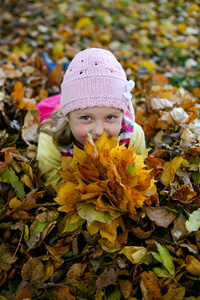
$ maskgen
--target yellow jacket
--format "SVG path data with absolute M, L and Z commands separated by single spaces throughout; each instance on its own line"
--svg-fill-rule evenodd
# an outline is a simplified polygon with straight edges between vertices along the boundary
M 53 141 L 53 138 L 49 135 L 45 133 L 41 132 L 39 135 L 38 145 L 37 158 L 39 164 L 39 168 L 41 173 L 42 178 L 45 182 L 46 187 L 50 184 L 53 186 L 57 185 L 61 179 L 58 172 L 61 168 L 62 155 L 61 154 L 59 149 L 55 144 Z M 134 125 L 134 130 L 130 140 L 130 146 L 134 145 L 133 146 L 133 150 L 137 153 L 135 154 L 140 154 L 142 150 L 146 148 L 144 133 L 142 127 L 136 123 Z

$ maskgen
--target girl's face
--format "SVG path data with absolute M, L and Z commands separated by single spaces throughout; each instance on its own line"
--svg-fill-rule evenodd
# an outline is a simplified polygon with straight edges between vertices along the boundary
M 114 136 L 118 135 L 121 129 L 121 125 L 123 116 L 123 111 L 117 108 L 109 107 L 91 107 L 84 109 L 78 109 L 69 113 L 66 117 L 67 122 L 68 121 L 74 137 L 82 144 L 87 144 L 85 139 L 87 136 L 87 131 L 91 135 L 94 141 L 98 140 L 101 135 L 102 135 L 104 131 L 109 139 Z

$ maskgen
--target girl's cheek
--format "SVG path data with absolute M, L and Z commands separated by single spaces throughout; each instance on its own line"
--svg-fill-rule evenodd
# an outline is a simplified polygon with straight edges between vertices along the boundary
M 85 128 L 81 128 L 78 130 L 78 134 L 81 136 L 87 136 L 87 131 L 89 131 L 85 125 Z

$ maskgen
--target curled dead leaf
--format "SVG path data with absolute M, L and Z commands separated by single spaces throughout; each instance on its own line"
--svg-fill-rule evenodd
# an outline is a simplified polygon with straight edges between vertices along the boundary
M 73 300 L 77 299 L 70 293 L 70 290 L 68 286 L 62 285 L 60 285 L 56 287 L 54 291 L 53 298 L 55 300 L 59 300 L 63 299 L 64 300 L 64 299 L 69 300 Z
M 16 262 L 18 258 L 15 255 L 14 257 L 14 252 L 11 248 L 11 245 L 10 247 L 5 245 L 1 245 L 0 248 L 0 269 L 6 271 L 8 271 L 11 267 L 12 264 Z
M 81 278 L 83 275 L 87 266 L 87 264 L 76 263 L 72 265 L 69 269 L 66 276 L 66 281 L 72 282 L 74 278 Z
M 154 272 L 151 271 L 147 272 L 146 271 L 141 274 L 141 280 L 140 284 L 143 297 L 143 299 L 148 300 L 152 300 L 154 299 L 161 300 L 163 299 L 160 288 L 158 279 Z
M 175 193 L 172 195 L 172 199 L 175 200 L 179 201 L 183 203 L 191 202 L 189 201 L 196 196 L 196 192 L 191 188 L 191 184 L 189 182 L 188 184 L 182 185 L 180 189 Z
M 186 258 L 185 263 L 186 261 L 186 267 L 185 267 L 188 272 L 193 275 L 200 276 L 200 261 L 198 259 L 191 255 L 187 255 Z
M 59 212 L 55 210 L 47 210 L 37 215 L 36 218 L 39 222 L 50 222 L 48 223 L 55 221 L 59 215 Z

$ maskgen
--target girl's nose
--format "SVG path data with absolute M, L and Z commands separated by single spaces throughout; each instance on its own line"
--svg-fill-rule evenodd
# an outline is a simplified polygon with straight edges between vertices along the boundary
M 103 134 L 104 130 L 104 128 L 103 124 L 98 124 L 100 123 L 96 124 L 95 123 L 93 130 L 93 134 L 99 137 Z

